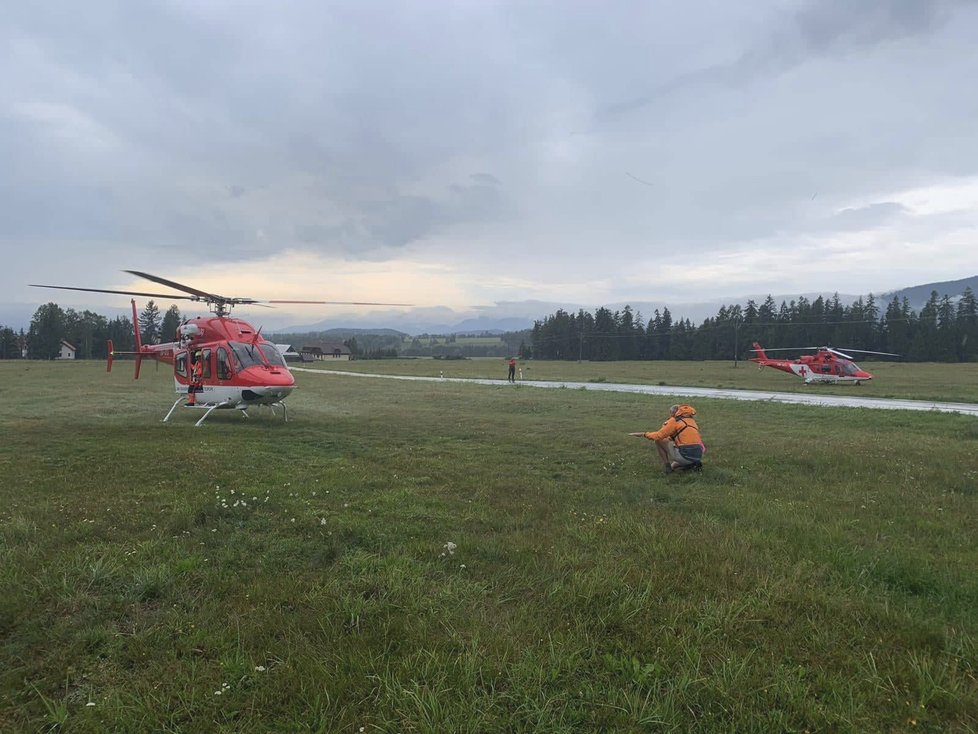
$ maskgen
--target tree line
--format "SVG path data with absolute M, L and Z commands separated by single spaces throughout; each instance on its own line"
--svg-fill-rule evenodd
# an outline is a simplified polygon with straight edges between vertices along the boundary
M 934 291 L 918 313 L 912 309 L 907 298 L 894 298 L 882 306 L 872 294 L 843 306 L 837 294 L 830 298 L 800 299 L 776 304 L 770 295 L 764 301 L 724 306 L 697 326 L 687 318 L 674 319 L 668 308 L 656 309 L 648 322 L 628 306 L 614 312 L 602 306 L 593 313 L 581 309 L 575 314 L 560 310 L 534 323 L 533 329 L 502 334 L 502 351 L 525 358 L 565 360 L 712 360 L 746 358 L 754 340 L 767 348 L 825 346 L 897 353 L 906 361 L 978 362 L 978 301 L 970 287 L 955 301 Z M 125 315 L 111 319 L 88 310 L 78 312 L 51 302 L 37 308 L 27 332 L 0 325 L 0 359 L 34 358 L 53 359 L 59 355 L 62 339 L 74 345 L 78 359 L 101 359 L 107 356 L 106 342 L 111 339 L 116 350 L 129 352 L 135 348 L 133 323 Z M 175 305 L 162 314 L 152 299 L 138 316 L 141 340 L 147 344 L 176 340 L 176 329 L 184 319 Z M 398 336 L 373 337 L 363 334 L 345 341 L 355 356 L 395 356 L 405 350 Z M 500 347 L 459 346 L 448 344 L 429 349 L 425 356 L 498 356 Z
M 10 327 L 0 326 L 0 359 L 16 359 L 25 356 L 31 359 L 54 359 L 60 355 L 62 339 L 76 348 L 76 357 L 82 359 L 103 359 L 107 357 L 107 341 L 112 340 L 114 349 L 121 351 L 131 351 L 135 349 L 134 325 L 129 318 L 122 316 L 111 319 L 89 310 L 78 312 L 71 308 L 63 309 L 53 301 L 39 307 L 33 316 L 27 333 L 22 329 L 16 332 Z M 183 320 L 177 306 L 171 306 L 162 316 L 156 304 L 151 299 L 138 317 L 141 341 L 146 344 L 175 340 L 177 328 Z
M 744 305 L 722 306 L 715 316 L 707 318 L 699 326 L 684 318 L 674 319 L 668 308 L 657 310 L 647 322 L 627 305 L 621 310 L 597 309 L 593 314 L 582 309 L 575 314 L 561 310 L 534 323 L 530 336 L 530 350 L 521 356 L 560 360 L 713 360 L 747 358 L 754 340 L 766 348 L 796 348 L 826 346 L 896 353 L 907 361 L 978 362 L 978 301 L 969 287 L 957 301 L 934 291 L 918 313 L 911 308 L 908 299 L 895 297 L 883 306 L 871 295 L 844 306 L 836 293 L 832 298 L 799 299 L 777 305 L 770 295 L 760 305 L 751 299 Z

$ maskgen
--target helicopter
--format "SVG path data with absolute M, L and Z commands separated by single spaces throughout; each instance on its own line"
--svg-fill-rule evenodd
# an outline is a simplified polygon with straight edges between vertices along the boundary
M 840 383 L 851 383 L 857 385 L 873 379 L 873 375 L 859 367 L 852 356 L 831 347 L 813 347 L 764 349 L 758 342 L 754 342 L 752 351 L 758 355 L 750 359 L 762 368 L 768 366 L 801 377 L 806 384 L 823 383 L 831 384 Z M 795 360 L 769 358 L 766 352 L 781 351 L 798 351 L 801 350 L 815 350 L 815 354 L 802 356 Z M 847 351 L 886 356 L 900 356 L 892 353 L 853 349 Z
M 283 400 L 295 390 L 295 380 L 278 348 L 261 336 L 260 331 L 245 321 L 230 316 L 230 309 L 236 305 L 297 304 L 407 306 L 411 304 L 339 301 L 263 300 L 225 296 L 201 290 L 167 279 L 139 271 L 125 270 L 130 274 L 182 292 L 187 295 L 35 284 L 30 287 L 128 295 L 206 303 L 214 315 L 210 317 L 197 317 L 184 320 L 176 330 L 177 341 L 159 344 L 142 344 L 135 298 L 131 300 L 136 351 L 114 351 L 112 340 L 108 341 L 107 371 L 111 371 L 116 356 L 133 356 L 135 361 L 134 379 L 138 379 L 143 358 L 173 365 L 175 389 L 179 396 L 163 419 L 167 423 L 181 402 L 185 407 L 205 411 L 195 425 L 199 428 L 214 410 L 235 409 L 248 418 L 248 409 L 254 406 L 268 406 L 274 415 L 276 407 L 281 407 L 286 423 L 289 416 Z

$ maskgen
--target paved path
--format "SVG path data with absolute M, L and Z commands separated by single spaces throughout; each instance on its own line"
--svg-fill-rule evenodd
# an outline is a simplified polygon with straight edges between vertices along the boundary
M 952 403 L 918 400 L 871 398 L 836 395 L 820 395 L 812 393 L 792 393 L 672 386 L 527 380 L 517 383 L 522 387 L 581 389 L 591 390 L 688 397 L 702 397 L 748 401 L 765 401 L 806 405 L 901 410 L 928 411 L 959 413 L 978 416 L 978 404 L 966 403 Z M 292 371 L 306 372 L 319 374 L 415 381 L 450 382 L 489 385 L 508 385 L 507 380 L 464 378 L 449 378 L 418 376 L 400 376 L 292 367 Z

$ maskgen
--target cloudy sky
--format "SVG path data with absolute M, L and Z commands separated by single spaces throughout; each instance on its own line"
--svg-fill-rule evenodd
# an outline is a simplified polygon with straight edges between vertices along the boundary
M 0 19 L 0 237 L 3 302 L 125 304 L 126 298 L 72 296 L 26 288 L 27 282 L 150 290 L 120 270 L 143 270 L 214 292 L 259 298 L 402 301 L 465 312 L 474 307 L 529 300 L 594 305 L 631 301 L 693 301 L 750 294 L 832 291 L 866 293 L 978 274 L 978 3 L 974 0 L 645 0 L 641 1 L 407 0 L 376 2 L 167 0 L 9 3 Z M 300 316 L 308 322 L 328 315 L 323 308 Z

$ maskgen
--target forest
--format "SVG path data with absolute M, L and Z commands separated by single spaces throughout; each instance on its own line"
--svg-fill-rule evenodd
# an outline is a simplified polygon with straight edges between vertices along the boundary
M 134 349 L 134 329 L 131 319 L 122 316 L 111 319 L 89 310 L 78 312 L 71 308 L 63 309 L 57 303 L 49 302 L 39 307 L 33 316 L 28 332 L 0 325 L 0 359 L 28 358 L 33 359 L 53 359 L 58 356 L 62 339 L 76 347 L 76 359 L 102 359 L 107 357 L 107 341 L 111 340 L 116 351 L 129 351 Z M 156 343 L 173 339 L 182 318 L 177 307 L 173 305 L 162 315 L 152 299 L 138 316 L 141 338 L 144 343 Z
M 529 340 L 531 347 L 520 356 L 554 360 L 718 360 L 747 358 L 755 340 L 766 348 L 802 348 L 826 346 L 895 353 L 906 361 L 964 362 L 978 361 L 978 304 L 970 287 L 958 300 L 934 292 L 918 313 L 911 308 L 907 299 L 895 298 L 881 307 L 872 294 L 843 306 L 838 296 L 809 300 L 804 297 L 777 305 L 770 295 L 760 305 L 754 301 L 720 308 L 717 314 L 697 326 L 688 319 L 674 319 L 668 308 L 657 310 L 647 322 L 627 306 L 618 312 L 599 307 L 593 314 L 580 309 L 575 315 L 561 310 L 535 323 Z

